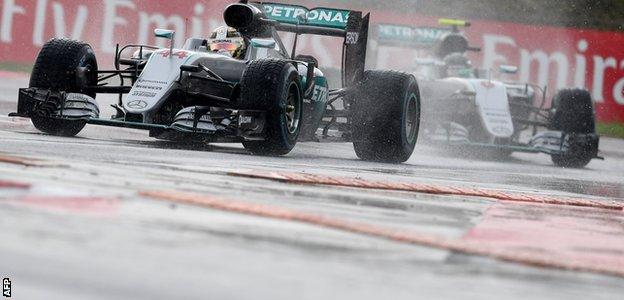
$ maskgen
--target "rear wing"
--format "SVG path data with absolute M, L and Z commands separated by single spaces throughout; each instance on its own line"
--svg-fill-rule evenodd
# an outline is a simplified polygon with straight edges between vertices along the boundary
M 303 6 L 278 3 L 259 2 L 264 8 L 264 12 L 267 18 L 274 20 L 280 23 L 286 28 L 288 24 L 293 25 L 298 25 L 319 29 L 327 29 L 329 30 L 317 30 L 321 32 L 340 34 L 340 30 L 345 30 L 347 26 L 348 21 L 351 11 L 347 10 L 321 7 L 310 9 Z M 334 31 L 328 29 L 339 29 Z
M 462 20 L 448 19 L 439 19 L 439 24 L 446 27 L 415 27 L 407 25 L 393 24 L 379 24 L 375 30 L 375 35 L 378 45 L 386 45 L 400 47 L 407 47 L 417 49 L 427 49 L 432 50 L 440 59 L 452 53 L 464 53 L 468 51 L 473 51 L 477 52 L 482 49 L 470 46 L 468 40 L 464 34 L 460 32 L 459 27 L 467 27 L 471 25 L 470 23 Z
M 394 24 L 379 24 L 375 30 L 375 36 L 377 41 L 381 44 L 395 46 L 425 49 L 432 48 L 447 35 L 453 31 L 449 28 L 431 27 L 415 27 L 406 25 Z
M 363 77 L 365 65 L 370 14 L 363 16 L 362 12 L 349 10 L 321 7 L 309 9 L 303 6 L 268 2 L 254 2 L 261 9 L 267 19 L 275 22 L 274 27 L 277 31 L 289 32 L 297 34 L 310 34 L 343 38 L 342 77 L 344 87 L 351 86 L 361 81 Z

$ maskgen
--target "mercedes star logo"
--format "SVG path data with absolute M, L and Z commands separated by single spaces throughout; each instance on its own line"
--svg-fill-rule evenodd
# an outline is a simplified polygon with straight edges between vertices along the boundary
M 140 100 L 133 100 L 135 101 L 130 101 L 127 105 L 128 108 L 137 109 L 142 109 L 148 106 L 147 102 Z

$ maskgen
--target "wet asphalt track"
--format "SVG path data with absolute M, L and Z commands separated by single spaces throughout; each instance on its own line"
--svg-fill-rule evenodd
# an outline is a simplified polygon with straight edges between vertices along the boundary
M 0 83 L 0 153 L 42 159 L 52 163 L 45 167 L 28 167 L 0 162 L 0 179 L 33 184 L 29 191 L 0 189 L 0 229 L 3 235 L 0 250 L 0 276 L 11 277 L 15 299 L 172 299 L 419 299 L 619 299 L 624 291 L 624 279 L 588 273 L 545 269 L 395 242 L 299 223 L 238 214 L 140 197 L 136 191 L 170 190 L 188 191 L 251 203 L 266 204 L 353 221 L 457 239 L 482 220 L 484 211 L 494 203 L 487 199 L 315 186 L 304 186 L 228 176 L 226 172 L 238 170 L 272 170 L 332 175 L 398 182 L 419 182 L 489 188 L 523 192 L 624 201 L 624 141 L 604 139 L 601 146 L 606 161 L 594 161 L 584 170 L 554 168 L 546 155 L 515 154 L 509 162 L 495 162 L 472 158 L 457 158 L 422 143 L 408 163 L 400 165 L 369 163 L 357 160 L 350 144 L 300 143 L 289 156 L 278 158 L 255 157 L 248 154 L 238 145 L 188 147 L 150 139 L 144 131 L 88 126 L 76 139 L 40 135 L 26 122 L 3 117 L 14 108 L 18 86 L 26 85 L 24 79 L 4 79 Z

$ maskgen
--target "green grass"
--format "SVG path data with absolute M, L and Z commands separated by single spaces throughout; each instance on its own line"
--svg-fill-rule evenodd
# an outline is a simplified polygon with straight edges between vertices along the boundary
M 598 133 L 601 135 L 620 138 L 624 138 L 624 123 L 599 123 L 597 126 Z
M 30 73 L 32 69 L 33 65 L 31 64 L 18 63 L 10 62 L 0 62 L 0 70 L 6 71 L 17 72 Z

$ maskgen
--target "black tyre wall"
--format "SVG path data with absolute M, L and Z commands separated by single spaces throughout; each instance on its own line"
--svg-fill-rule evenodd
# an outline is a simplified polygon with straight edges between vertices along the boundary
M 30 78 L 29 87 L 43 88 L 66 92 L 84 93 L 84 88 L 85 86 L 97 84 L 97 61 L 94 53 L 91 47 L 86 43 L 72 40 L 55 38 L 47 42 L 42 48 L 37 58 Z M 32 116 L 31 119 L 35 127 L 39 130 L 48 134 L 64 136 L 73 136 L 79 133 L 85 125 L 86 121 L 76 120 L 66 120 L 54 119 L 43 116 Z M 95 93 L 85 93 L 95 99 Z M 87 69 L 91 72 L 82 72 Z
M 47 42 L 42 48 L 36 60 L 30 79 L 29 87 L 49 88 L 61 91 L 83 93 L 84 86 L 97 83 L 97 61 L 94 53 L 91 47 L 84 42 L 66 39 L 55 38 Z M 78 67 L 90 67 L 92 71 L 87 78 L 81 78 L 77 72 Z M 86 93 L 95 99 L 95 93 Z
M 563 89 L 558 92 L 553 99 L 553 107 L 555 111 L 551 123 L 550 129 L 562 131 L 568 133 L 582 133 L 584 134 L 595 133 L 595 116 L 593 103 L 589 91 L 582 89 Z
M 407 161 L 413 152 L 416 142 L 419 128 L 420 116 L 420 95 L 416 80 L 413 75 L 392 71 L 366 71 L 363 80 L 353 98 L 352 110 L 352 127 L 355 153 L 363 160 L 397 163 Z M 406 131 L 405 120 L 408 116 L 407 107 L 409 101 L 415 101 L 416 108 L 415 125 L 415 132 L 410 140 Z
M 244 142 L 245 148 L 255 154 L 264 155 L 284 155 L 290 152 L 294 147 L 300 132 L 302 121 L 303 94 L 301 87 L 299 75 L 293 64 L 287 61 L 276 59 L 263 59 L 250 62 L 243 74 L 241 81 L 241 94 L 237 107 L 244 109 L 266 110 L 265 140 Z M 298 110 L 299 126 L 293 134 L 289 132 L 286 118 L 284 114 L 291 84 L 295 84 L 297 88 L 299 109 Z
M 595 113 L 592 99 L 589 91 L 582 89 L 563 89 L 558 92 L 553 99 L 553 109 L 555 111 L 551 120 L 550 129 L 553 130 L 561 131 L 567 134 L 595 134 L 596 130 Z M 598 150 L 598 143 L 588 143 L 586 144 L 572 144 L 570 148 L 566 153 L 560 154 L 555 154 L 551 156 L 553 163 L 557 166 L 569 168 L 581 168 L 586 166 L 594 157 Z

